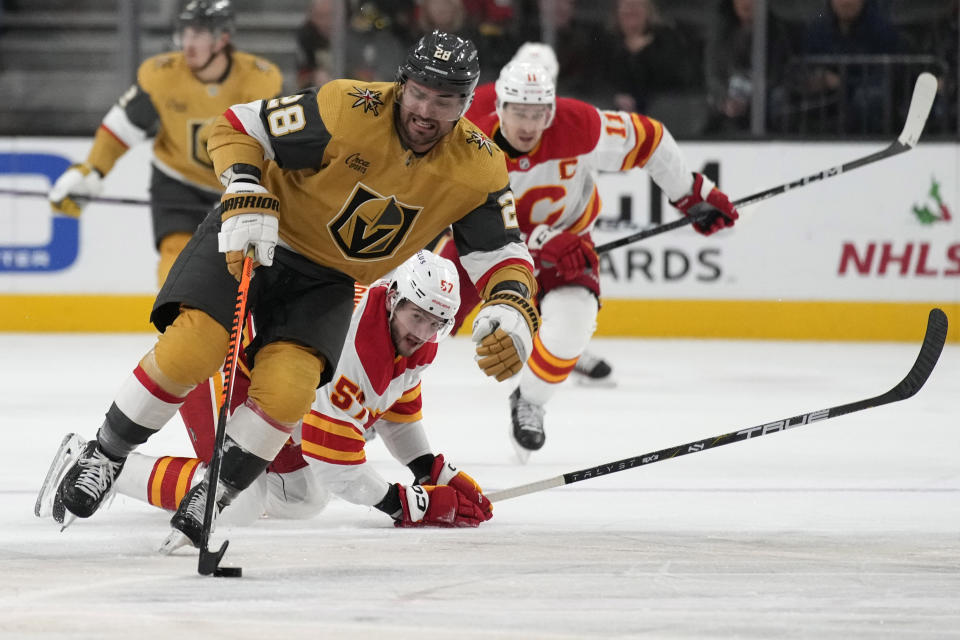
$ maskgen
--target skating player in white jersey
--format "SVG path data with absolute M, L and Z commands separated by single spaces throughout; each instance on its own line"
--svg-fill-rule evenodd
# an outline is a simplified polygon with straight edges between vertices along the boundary
M 598 258 L 590 234 L 601 207 L 597 186 L 597 173 L 644 169 L 684 215 L 711 214 L 694 227 L 705 235 L 733 225 L 739 214 L 728 199 L 708 178 L 689 169 L 675 141 L 663 123 L 637 113 L 601 110 L 578 100 L 556 97 L 553 79 L 545 66 L 516 61 L 504 67 L 496 83 L 496 110 L 485 114 L 471 113 L 471 120 L 499 145 L 505 154 L 516 205 L 517 220 L 535 262 L 541 322 L 531 353 L 522 371 L 518 387 L 510 396 L 513 440 L 522 461 L 545 444 L 544 407 L 561 383 L 569 376 L 595 329 L 600 296 Z M 461 317 L 476 303 L 473 287 L 463 286 Z M 441 254 L 456 261 L 456 247 L 447 242 Z
M 492 516 L 492 507 L 474 480 L 445 461 L 443 454 L 432 454 L 422 423 L 421 374 L 435 359 L 439 342 L 450 333 L 459 304 L 459 286 L 454 265 L 441 257 L 422 250 L 402 264 L 389 278 L 371 287 L 355 308 L 340 363 L 330 382 L 318 389 L 313 407 L 266 473 L 238 496 L 220 522 L 244 525 L 264 515 L 276 518 L 310 518 L 324 510 L 331 493 L 356 504 L 374 506 L 394 518 L 396 526 L 477 526 Z M 174 511 L 192 485 L 199 481 L 209 459 L 217 408 L 197 392 L 182 415 L 199 458 L 131 454 L 115 485 L 119 493 Z M 364 435 L 374 427 L 393 456 L 412 471 L 415 481 L 406 485 L 388 482 L 366 462 Z M 56 477 L 78 457 L 85 444 L 77 434 L 69 435 L 37 502 L 37 516 L 46 517 L 51 514 Z M 192 541 L 175 528 L 160 549 L 167 553 Z M 249 381 L 240 368 L 231 404 L 243 404 Z

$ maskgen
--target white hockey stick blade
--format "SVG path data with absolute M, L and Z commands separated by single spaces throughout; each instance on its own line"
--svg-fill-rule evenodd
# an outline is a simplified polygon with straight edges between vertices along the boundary
M 900 143 L 912 148 L 916 145 L 923 130 L 937 92 L 937 80 L 930 72 L 924 72 L 919 75 L 915 85 L 904 127 L 898 139 Z

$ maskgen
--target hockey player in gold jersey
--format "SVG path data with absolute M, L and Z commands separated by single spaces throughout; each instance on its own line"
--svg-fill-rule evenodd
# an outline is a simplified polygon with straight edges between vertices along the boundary
M 277 67 L 266 60 L 234 49 L 231 41 L 234 17 L 229 0 L 191 0 L 179 16 L 176 34 L 181 50 L 151 57 L 140 65 L 135 83 L 106 114 L 94 137 L 94 142 L 85 162 L 73 165 L 55 182 L 48 196 L 54 211 L 77 217 L 90 197 L 100 195 L 103 179 L 128 149 L 143 141 L 155 131 L 150 192 L 154 242 L 160 256 L 158 268 L 158 286 L 162 284 L 176 257 L 210 209 L 219 201 L 222 190 L 206 150 L 206 141 L 213 119 L 234 103 L 279 96 L 282 88 L 282 75 Z
M 287 97 L 234 105 L 215 123 L 207 148 L 226 190 L 219 209 L 205 219 L 174 265 L 150 316 L 162 335 L 120 389 L 98 433 L 61 481 L 56 496 L 55 515 L 89 517 L 102 504 L 129 453 L 169 421 L 190 391 L 217 371 L 227 352 L 241 258 L 248 246 L 254 248 L 258 265 L 250 284 L 248 302 L 258 334 L 246 352 L 252 363 L 247 401 L 228 419 L 219 484 L 213 492 L 203 481 L 180 504 L 201 504 L 214 492 L 218 512 L 260 475 L 310 408 L 317 386 L 328 381 L 336 368 L 352 314 L 354 282 L 369 283 L 396 267 L 451 225 L 462 263 L 484 301 L 473 323 L 479 366 L 488 375 L 504 380 L 519 372 L 530 353 L 540 317 L 530 299 L 537 292 L 530 254 L 520 237 L 503 152 L 464 118 L 480 72 L 476 49 L 470 41 L 437 31 L 420 39 L 401 64 L 396 83 L 334 82 Z M 201 523 L 189 513 L 176 512 L 170 524 L 194 540 Z

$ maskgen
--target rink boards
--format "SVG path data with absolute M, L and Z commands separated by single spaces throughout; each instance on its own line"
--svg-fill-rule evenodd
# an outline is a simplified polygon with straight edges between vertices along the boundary
M 929 306 L 940 306 L 954 319 L 960 307 L 960 151 L 956 144 L 922 144 L 910 152 L 787 193 L 743 209 L 736 228 L 705 238 L 685 227 L 604 254 L 600 265 L 604 301 L 597 334 L 615 336 L 716 337 L 860 340 L 914 340 L 920 336 Z M 146 319 L 154 291 L 156 260 L 147 206 L 90 204 L 80 221 L 50 215 L 44 198 L 0 196 L 0 331 L 149 331 Z M 681 145 L 692 169 L 707 171 L 734 200 L 882 149 L 885 143 L 689 143 Z M 593 235 L 598 245 L 674 218 L 677 214 L 642 171 L 601 176 L 602 216 Z M 0 138 L 0 188 L 43 192 L 67 165 L 86 156 L 89 139 Z M 128 152 L 106 179 L 104 195 L 147 199 L 149 145 Z M 535 206 L 534 218 L 545 219 L 554 211 L 546 199 Z M 957 321 L 949 339 L 960 341 Z

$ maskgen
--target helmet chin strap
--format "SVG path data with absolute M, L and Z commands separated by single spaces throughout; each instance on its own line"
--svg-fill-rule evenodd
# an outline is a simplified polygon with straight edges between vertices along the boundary
M 219 54 L 223 52 L 226 45 L 225 45 L 219 49 L 212 52 L 205 63 L 201 67 L 195 71 L 195 73 L 204 71 L 209 67 Z

